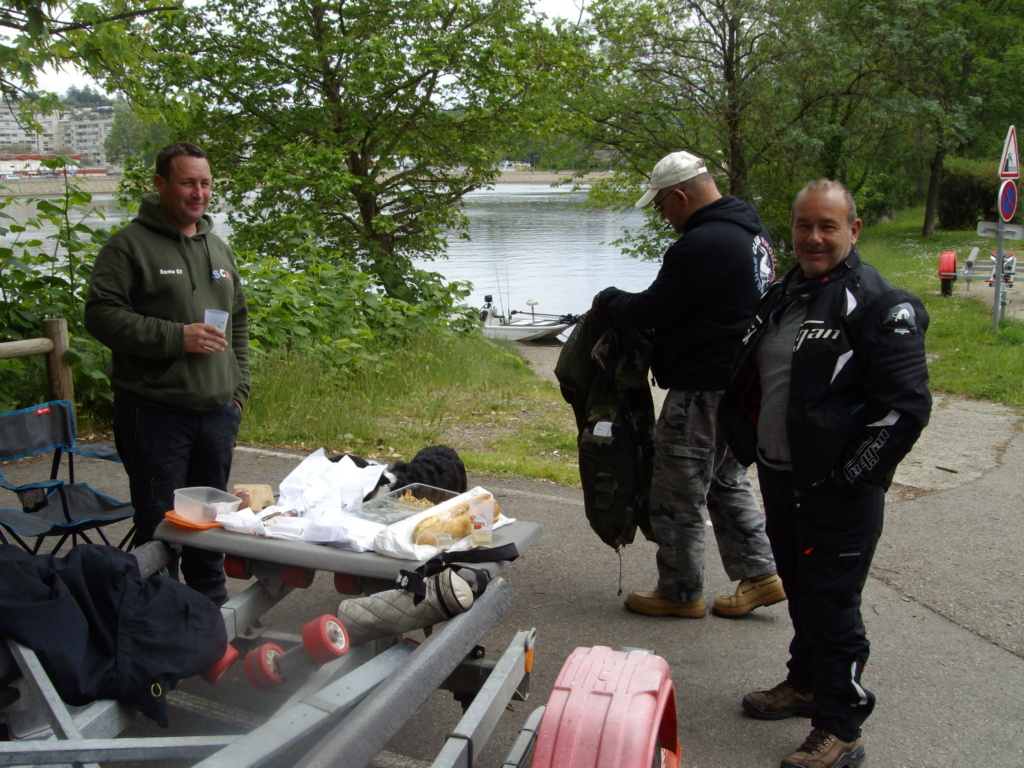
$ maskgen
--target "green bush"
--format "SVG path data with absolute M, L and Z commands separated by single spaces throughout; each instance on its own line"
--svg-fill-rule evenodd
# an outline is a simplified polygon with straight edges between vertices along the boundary
M 89 216 L 102 216 L 102 211 L 93 208 L 91 196 L 77 187 L 75 176 L 67 176 L 64 182 L 62 196 L 52 199 L 0 199 L 0 234 L 6 243 L 0 249 L 0 341 L 13 341 L 41 337 L 43 319 L 63 318 L 67 321 L 71 347 L 67 356 L 72 365 L 77 402 L 82 413 L 109 411 L 112 398 L 105 372 L 106 352 L 85 334 L 83 324 L 84 296 L 95 254 L 110 232 L 85 225 Z M 36 356 L 6 362 L 0 368 L 4 383 L 0 408 L 9 409 L 29 406 L 40 402 L 47 397 L 47 382 L 43 357 Z M 63 155 L 43 160 L 43 166 L 55 171 L 75 162 Z M 26 207 L 30 212 L 23 223 L 7 211 Z M 43 230 L 53 230 L 53 234 L 43 236 Z
M 906 174 L 888 174 L 883 172 L 871 174 L 858 189 L 855 196 L 859 216 L 866 225 L 873 225 L 890 219 L 898 213 L 918 200 L 918 190 Z
M 979 220 L 994 221 L 998 214 L 996 209 L 999 190 L 999 180 L 996 165 L 992 163 L 954 157 L 946 162 L 940 189 L 937 210 L 940 228 L 944 230 L 974 230 Z
M 387 353 L 437 329 L 466 329 L 476 325 L 471 312 L 459 306 L 470 290 L 461 282 L 446 282 L 439 274 L 414 268 L 404 278 L 416 285 L 419 299 L 415 304 L 385 295 L 380 281 L 365 274 L 341 253 L 326 250 L 320 241 L 291 219 L 277 221 L 277 239 L 262 242 L 258 252 L 237 253 L 249 301 L 250 339 L 255 359 L 268 352 L 295 353 L 316 364 L 331 379 L 348 379 L 357 371 L 378 373 L 402 362 Z M 55 199 L 0 200 L 0 235 L 7 242 L 0 250 L 0 342 L 40 337 L 44 318 L 64 318 L 68 324 L 70 348 L 66 354 L 74 375 L 75 397 L 79 414 L 102 423 L 110 419 L 113 398 L 106 372 L 110 352 L 84 331 L 84 300 L 95 256 L 111 232 L 85 225 L 88 216 L 102 214 L 71 177 L 66 183 L 63 196 Z M 47 386 L 43 357 L 0 362 L 4 386 L 0 396 L 0 409 L 8 410 L 38 403 L 46 396 Z M 3 209 L 18 206 L 32 209 L 24 224 Z M 62 164 L 61 157 L 46 163 Z M 44 229 L 56 233 L 43 236 Z

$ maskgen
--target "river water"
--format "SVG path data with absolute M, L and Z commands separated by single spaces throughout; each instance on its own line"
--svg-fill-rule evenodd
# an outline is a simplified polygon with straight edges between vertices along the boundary
M 640 211 L 589 210 L 581 207 L 586 193 L 539 184 L 497 184 L 494 189 L 477 191 L 465 197 L 465 208 L 470 220 L 470 241 L 451 240 L 448 260 L 435 262 L 432 268 L 449 279 L 467 280 L 475 284 L 468 303 L 479 307 L 487 293 L 493 295 L 495 303 L 506 311 L 527 309 L 526 300 L 537 300 L 535 312 L 579 314 L 589 309 L 594 295 L 611 284 L 628 291 L 641 291 L 652 282 L 661 263 L 639 261 L 624 255 L 610 243 L 619 237 L 625 228 L 636 229 L 643 223 Z
M 470 241 L 451 238 L 447 259 L 416 264 L 441 274 L 447 279 L 473 282 L 474 288 L 467 300 L 472 306 L 482 306 L 486 294 L 492 295 L 497 306 L 507 314 L 511 310 L 527 311 L 527 300 L 538 301 L 534 311 L 553 314 L 582 313 L 588 309 L 595 294 L 610 284 L 629 291 L 640 291 L 653 281 L 660 263 L 639 261 L 623 255 L 611 242 L 620 236 L 625 228 L 636 229 L 642 224 L 642 214 L 634 208 L 624 212 L 583 208 L 586 192 L 527 183 L 498 183 L 493 189 L 476 191 L 464 197 L 464 207 L 470 221 Z M 84 222 L 92 227 L 109 226 L 126 215 L 111 195 L 94 195 L 94 206 L 101 209 L 106 219 L 91 216 Z M 214 214 L 215 231 L 225 238 L 229 232 L 224 215 Z

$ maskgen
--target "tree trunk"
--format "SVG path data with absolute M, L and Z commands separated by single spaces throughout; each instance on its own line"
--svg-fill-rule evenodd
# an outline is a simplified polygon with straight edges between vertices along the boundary
M 737 67 L 739 56 L 740 17 L 730 13 L 725 19 L 727 32 L 726 43 L 723 53 L 723 80 L 726 92 L 724 115 L 727 133 L 729 167 L 728 171 L 729 183 L 729 193 L 744 199 L 747 191 L 748 170 L 744 153 L 742 88 L 738 80 Z
M 926 237 L 934 236 L 936 225 L 937 209 L 944 159 L 947 152 L 946 148 L 938 145 L 930 165 L 930 174 L 922 235 Z

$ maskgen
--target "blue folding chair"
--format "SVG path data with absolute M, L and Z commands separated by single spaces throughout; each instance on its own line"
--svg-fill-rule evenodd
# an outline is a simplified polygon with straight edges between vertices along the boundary
M 86 532 L 95 531 L 105 544 L 110 544 L 102 527 L 134 516 L 131 505 L 99 492 L 84 482 L 75 482 L 73 456 L 78 455 L 119 462 L 115 447 L 108 445 L 77 445 L 73 404 L 67 400 L 56 400 L 32 407 L 0 414 L 0 461 L 22 459 L 52 450 L 53 456 L 49 479 L 20 485 L 13 483 L 0 469 L 0 487 L 17 494 L 22 508 L 0 508 L 0 539 L 6 544 L 8 535 L 27 551 L 36 555 L 47 537 L 60 537 L 52 552 L 56 552 L 70 536 L 75 545 L 80 541 L 92 543 Z M 63 455 L 67 455 L 68 477 L 67 482 L 58 478 Z M 118 544 L 122 549 L 131 538 L 134 528 Z

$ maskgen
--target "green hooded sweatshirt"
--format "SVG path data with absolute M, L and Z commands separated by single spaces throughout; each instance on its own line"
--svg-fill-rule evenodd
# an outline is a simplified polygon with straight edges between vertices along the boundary
M 233 398 L 244 406 L 251 386 L 248 353 L 248 321 L 245 294 L 232 253 L 221 239 L 211 233 L 212 221 L 206 214 L 197 224 L 197 235 L 188 237 L 172 226 L 159 209 L 156 192 L 143 196 L 138 217 L 111 237 L 96 257 L 85 305 L 85 328 L 113 352 L 109 372 L 114 393 L 147 405 L 194 413 L 212 412 Z M 205 309 L 222 309 L 230 314 L 225 332 L 230 343 L 226 350 L 210 355 L 184 354 L 184 325 L 204 322 Z

